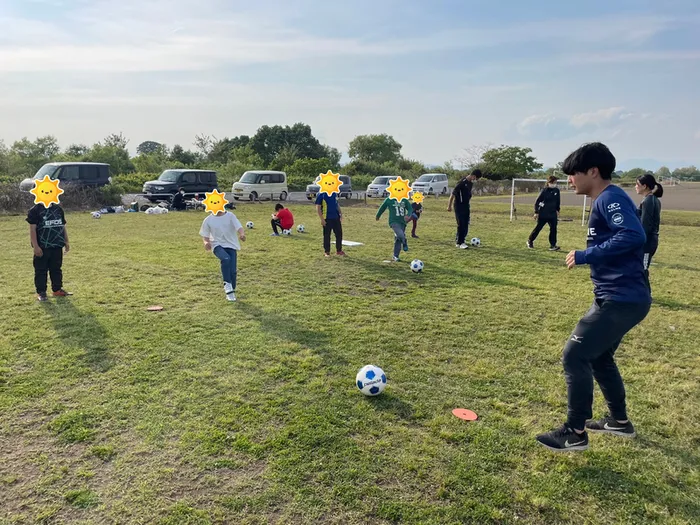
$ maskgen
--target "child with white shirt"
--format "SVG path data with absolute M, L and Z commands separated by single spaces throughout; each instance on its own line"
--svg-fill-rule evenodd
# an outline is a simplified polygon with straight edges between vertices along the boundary
M 236 287 L 237 261 L 237 251 L 241 249 L 240 241 L 245 241 L 246 237 L 244 229 L 235 214 L 229 211 L 220 211 L 215 214 L 211 214 L 204 219 L 199 234 L 203 238 L 205 251 L 210 251 L 221 260 L 221 270 L 224 283 L 224 290 L 228 301 L 236 301 L 235 291 Z

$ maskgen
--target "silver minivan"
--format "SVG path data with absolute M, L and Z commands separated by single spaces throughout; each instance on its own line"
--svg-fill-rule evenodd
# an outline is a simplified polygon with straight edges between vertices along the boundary
M 436 195 L 446 195 L 448 192 L 448 175 L 441 173 L 430 173 L 422 175 L 412 183 L 412 187 L 413 191 L 418 191 L 425 195 L 435 194 Z
M 390 184 L 389 181 L 394 180 L 398 178 L 398 176 L 381 176 L 376 178 L 367 186 L 366 193 L 366 197 L 379 197 L 384 198 L 388 196 L 388 192 L 386 191 Z

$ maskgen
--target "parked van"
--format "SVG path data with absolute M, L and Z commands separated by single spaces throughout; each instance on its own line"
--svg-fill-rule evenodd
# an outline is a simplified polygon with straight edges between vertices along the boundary
M 379 197 L 384 198 L 388 196 L 388 192 L 386 191 L 389 186 L 389 180 L 396 180 L 399 176 L 381 176 L 376 178 L 367 186 L 366 193 L 366 197 Z
M 162 172 L 158 179 L 145 182 L 142 190 L 145 198 L 152 202 L 156 202 L 165 200 L 169 200 L 177 193 L 179 188 L 185 189 L 185 197 L 190 198 L 199 193 L 204 199 L 204 194 L 218 188 L 217 173 L 211 170 L 181 169 L 170 169 Z
M 267 199 L 273 200 L 276 198 L 282 201 L 287 199 L 288 193 L 287 176 L 285 172 L 278 171 L 256 170 L 251 170 L 244 173 L 239 180 L 233 184 L 232 189 L 233 197 L 236 201 L 242 198 L 247 198 L 252 201 L 256 200 Z
M 54 162 L 43 165 L 36 173 L 33 177 L 24 179 L 20 184 L 20 191 L 30 191 L 34 186 L 35 180 L 43 179 L 47 174 L 51 180 L 59 180 L 63 189 L 67 186 L 94 187 L 101 187 L 111 182 L 110 169 L 110 164 L 85 162 Z
M 447 174 L 437 173 L 429 173 L 422 175 L 412 183 L 412 187 L 413 191 L 418 191 L 426 195 L 432 194 L 437 195 L 446 195 L 448 192 L 448 178 Z

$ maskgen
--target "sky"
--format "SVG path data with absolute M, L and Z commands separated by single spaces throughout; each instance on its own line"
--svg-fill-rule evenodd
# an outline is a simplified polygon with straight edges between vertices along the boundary
M 544 166 L 552 166 L 584 142 L 603 141 L 618 159 L 618 168 L 700 165 L 700 3 L 696 0 L 590 0 L 586 3 L 543 0 L 423 0 L 354 0 L 350 2 L 307 0 L 0 0 L 0 139 L 7 145 L 25 136 L 55 135 L 63 148 L 73 143 L 93 144 L 111 133 L 124 133 L 132 151 L 145 139 L 190 148 L 198 133 L 220 138 L 254 134 L 261 125 L 308 123 L 318 139 L 345 152 L 351 139 L 360 134 L 388 133 L 401 143 L 403 156 L 433 165 L 458 159 L 475 146 L 508 144 L 529 147 Z

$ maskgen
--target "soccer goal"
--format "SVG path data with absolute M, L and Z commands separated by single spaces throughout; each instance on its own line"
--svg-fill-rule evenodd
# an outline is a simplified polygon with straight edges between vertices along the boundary
M 534 203 L 541 190 L 548 181 L 545 179 L 534 179 L 514 178 L 512 181 L 510 211 L 510 221 L 517 220 L 517 209 L 516 205 L 522 206 L 529 211 L 525 214 L 529 217 L 533 216 Z M 587 196 L 584 195 L 582 205 L 582 226 L 586 226 L 587 200 Z M 563 195 L 567 195 L 571 190 L 567 180 L 566 191 L 562 185 L 559 185 Z M 516 203 L 516 193 L 518 197 L 518 202 Z

